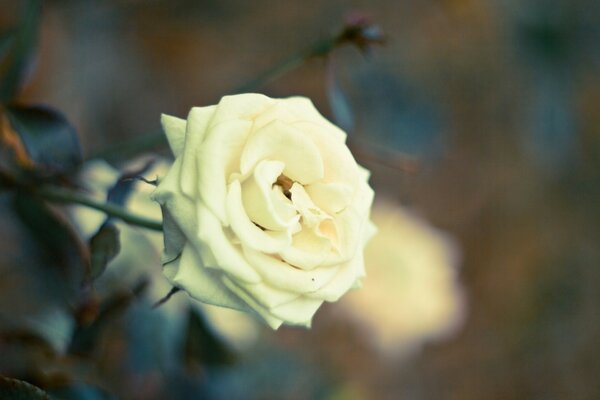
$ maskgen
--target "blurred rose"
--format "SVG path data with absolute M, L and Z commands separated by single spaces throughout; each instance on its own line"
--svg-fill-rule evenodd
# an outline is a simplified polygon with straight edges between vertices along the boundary
M 459 326 L 463 316 L 463 293 L 457 282 L 457 250 L 447 235 L 431 226 L 406 209 L 388 201 L 377 201 L 373 207 L 372 218 L 378 228 L 378 233 L 364 250 L 369 272 L 364 289 L 349 294 L 341 304 L 353 318 L 368 326 L 376 342 L 385 352 L 410 350 L 427 340 L 445 335 Z
M 161 181 L 153 197 L 162 205 L 165 245 L 163 259 L 165 275 L 175 284 L 202 302 L 260 314 L 273 329 L 285 324 L 310 326 L 312 316 L 324 301 L 336 301 L 351 288 L 359 285 L 364 273 L 362 248 L 373 231 L 368 217 L 374 193 L 367 183 L 369 173 L 356 163 L 345 143 L 346 134 L 322 117 L 307 98 L 272 99 L 256 93 L 224 97 L 217 106 L 192 108 L 186 120 L 164 115 L 162 122 L 176 160 L 168 174 Z

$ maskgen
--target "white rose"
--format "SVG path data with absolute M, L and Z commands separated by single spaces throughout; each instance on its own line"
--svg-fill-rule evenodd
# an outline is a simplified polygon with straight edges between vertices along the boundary
M 176 160 L 152 196 L 162 207 L 165 245 L 163 257 L 164 273 L 171 282 L 199 301 L 258 314 L 275 330 L 282 324 L 310 326 L 312 317 L 324 301 L 336 301 L 351 288 L 359 286 L 364 275 L 363 248 L 374 229 L 368 218 L 374 194 L 368 183 L 369 172 L 357 165 L 345 143 L 346 134 L 321 116 L 307 98 L 272 99 L 256 93 L 223 97 L 218 105 L 192 108 L 186 120 L 164 115 L 161 121 Z

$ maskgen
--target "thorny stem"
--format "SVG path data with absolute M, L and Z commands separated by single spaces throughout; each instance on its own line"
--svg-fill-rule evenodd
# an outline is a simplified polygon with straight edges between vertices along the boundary
M 125 208 L 112 204 L 98 201 L 83 194 L 69 189 L 52 186 L 44 186 L 34 190 L 34 194 L 42 198 L 52 202 L 78 204 L 101 211 L 108 215 L 119 219 L 130 224 L 157 231 L 162 231 L 162 223 L 158 221 L 153 220 L 137 215 L 129 213 Z

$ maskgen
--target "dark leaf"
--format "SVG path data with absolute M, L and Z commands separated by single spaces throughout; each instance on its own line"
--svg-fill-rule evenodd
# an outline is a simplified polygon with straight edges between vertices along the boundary
M 30 233 L 32 241 L 43 257 L 47 273 L 44 277 L 50 280 L 45 285 L 55 285 L 63 295 L 66 302 L 79 292 L 85 271 L 87 270 L 89 261 L 87 251 L 80 238 L 66 220 L 46 206 L 42 201 L 27 195 L 20 194 L 15 197 L 15 209 L 20 220 Z
M 125 206 L 126 201 L 135 188 L 135 184 L 139 181 L 141 176 L 149 170 L 154 164 L 156 160 L 154 159 L 149 159 L 137 168 L 124 172 L 120 177 L 115 185 L 108 191 L 107 198 L 108 202 L 121 206 Z
M 26 107 L 22 106 L 7 106 L 4 111 L 5 115 L 2 126 L 1 138 L 3 143 L 8 143 L 13 149 L 15 159 L 19 167 L 34 168 L 42 175 L 46 176 L 69 171 L 80 164 L 82 159 L 80 147 L 76 132 L 74 128 L 61 113 L 50 108 L 39 106 Z
M 114 293 L 99 305 L 99 310 L 95 312 L 91 321 L 86 316 L 89 310 L 87 310 L 88 305 L 84 304 L 78 311 L 78 317 L 79 323 L 73 335 L 69 348 L 69 353 L 81 355 L 86 355 L 92 353 L 106 327 L 125 312 L 130 304 L 144 292 L 148 285 L 147 279 L 141 279 L 131 290 L 125 291 L 118 291 Z M 98 306 L 92 303 L 93 308 Z
M 96 280 L 104 271 L 109 262 L 120 252 L 119 230 L 115 225 L 109 222 L 108 223 L 103 224 L 93 237 L 91 238 L 89 243 L 90 249 L 90 263 L 89 280 Z
M 189 313 L 187 331 L 185 338 L 184 349 L 184 359 L 186 367 L 193 371 L 201 369 L 202 366 L 221 365 L 227 365 L 231 364 L 235 361 L 235 357 L 233 353 L 216 333 L 211 328 L 199 311 L 190 307 Z
M 12 45 L 14 41 L 15 33 L 15 29 L 8 29 L 6 30 L 0 34 L 0 60 L 2 60 L 12 46 Z
M 5 102 L 14 98 L 18 92 L 26 76 L 29 63 L 33 55 L 37 42 L 41 14 L 42 0 L 27 0 L 22 2 L 22 7 L 20 19 L 18 26 L 13 30 L 6 34 L 11 35 L 3 40 L 2 39 L 3 51 L 0 55 L 0 102 Z
M 351 107 L 347 97 L 338 82 L 336 75 L 335 66 L 332 58 L 330 58 L 328 63 L 327 86 L 327 95 L 335 123 L 341 128 L 348 133 L 352 131 L 354 127 L 354 119 Z
M 27 329 L 4 329 L 0 334 L 0 375 L 24 377 L 34 377 L 40 375 L 40 368 L 44 365 L 55 362 L 56 358 L 56 353 L 51 344 L 38 333 Z
M 116 400 L 116 397 L 99 388 L 85 384 L 72 384 L 64 387 L 49 389 L 48 391 L 53 399 L 68 400 Z
M 5 400 L 49 400 L 51 399 L 48 394 L 39 388 L 32 385 L 24 381 L 19 380 L 6 377 L 0 376 L 0 399 Z

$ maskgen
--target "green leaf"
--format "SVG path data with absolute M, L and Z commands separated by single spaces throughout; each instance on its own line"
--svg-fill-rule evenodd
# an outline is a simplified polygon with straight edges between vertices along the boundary
M 112 223 L 108 222 L 103 224 L 90 240 L 89 244 L 90 248 L 90 264 L 89 279 L 93 281 L 99 277 L 104 271 L 109 262 L 120 252 L 119 229 Z
M 187 330 L 184 345 L 184 361 L 187 368 L 191 370 L 198 370 L 207 365 L 231 365 L 235 360 L 235 355 L 227 346 L 223 340 L 215 333 L 205 319 L 197 309 L 190 308 L 189 313 Z
M 31 234 L 32 244 L 43 256 L 47 274 L 43 276 L 47 280 L 46 285 L 51 285 L 56 287 L 58 293 L 62 294 L 63 300 L 68 301 L 78 294 L 83 280 L 84 274 L 88 267 L 88 254 L 80 238 L 66 220 L 58 214 L 54 212 L 38 199 L 24 194 L 19 194 L 14 199 L 15 209 L 20 220 Z
M 45 392 L 39 388 L 21 380 L 0 376 L 0 399 L 5 400 L 51 400 L 50 396 Z
M 0 128 L 2 142 L 12 147 L 16 163 L 21 167 L 36 170 L 41 176 L 49 176 L 70 171 L 81 163 L 82 157 L 79 143 L 76 131 L 63 115 L 57 111 L 47 107 L 35 106 L 26 107 L 13 105 L 5 107 L 4 112 L 6 119 Z
M 41 17 L 42 0 L 28 0 L 23 2 L 21 13 L 18 25 L 14 30 L 8 32 L 9 37 L 1 41 L 3 45 L 0 61 L 0 102 L 5 102 L 14 98 L 18 92 L 26 76 L 28 66 L 36 47 Z

